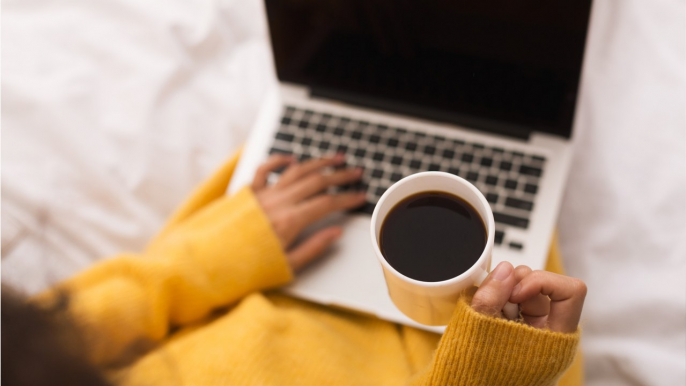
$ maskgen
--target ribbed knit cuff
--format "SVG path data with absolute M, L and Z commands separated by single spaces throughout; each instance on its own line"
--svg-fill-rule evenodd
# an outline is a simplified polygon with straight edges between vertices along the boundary
M 554 383 L 572 363 L 577 349 L 580 333 L 566 334 L 539 329 L 520 323 L 486 316 L 474 311 L 465 299 L 460 299 L 451 322 L 442 338 L 431 368 L 424 378 L 424 384 L 437 385 L 549 385 Z
M 209 280 L 208 284 L 219 293 L 231 294 L 230 299 L 252 292 L 283 285 L 293 279 L 293 274 L 279 240 L 273 230 L 270 222 L 250 188 L 245 187 L 232 196 L 220 198 L 209 204 L 175 227 L 148 249 L 148 255 L 155 255 L 167 260 L 171 259 L 188 264 L 192 264 L 192 270 L 199 273 Z

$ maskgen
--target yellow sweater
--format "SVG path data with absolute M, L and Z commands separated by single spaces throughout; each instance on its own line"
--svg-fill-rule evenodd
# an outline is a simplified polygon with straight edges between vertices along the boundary
M 245 188 L 230 198 L 223 195 L 239 157 L 235 156 L 181 207 L 144 253 L 123 255 L 102 262 L 40 296 L 38 301 L 48 304 L 64 293 L 69 295 L 68 311 L 84 332 L 89 355 L 94 363 L 106 369 L 114 383 L 136 385 L 415 385 L 553 385 L 574 360 L 580 334 L 564 334 L 535 329 L 525 325 L 484 316 L 473 311 L 465 298 L 459 302 L 451 322 L 443 336 L 391 323 L 367 316 L 333 309 L 290 298 L 272 290 L 293 280 L 284 252 L 250 189 Z M 581 368 L 578 359 L 563 378 L 564 384 L 580 384 Z M 557 262 L 557 251 L 552 249 L 553 262 Z

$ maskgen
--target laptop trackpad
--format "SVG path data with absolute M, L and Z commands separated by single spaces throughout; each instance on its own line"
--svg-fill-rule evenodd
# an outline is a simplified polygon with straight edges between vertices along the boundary
M 439 333 L 443 333 L 444 327 L 436 327 L 424 326 L 412 321 L 401 313 L 392 302 L 388 294 L 382 270 L 374 253 L 370 238 L 370 226 L 371 216 L 364 214 L 334 216 L 318 224 L 305 234 L 311 234 L 314 230 L 335 224 L 342 225 L 344 229 L 343 235 L 327 253 L 300 272 L 296 280 L 290 285 L 284 288 L 285 292 L 293 296 L 318 303 L 368 313 L 383 319 Z

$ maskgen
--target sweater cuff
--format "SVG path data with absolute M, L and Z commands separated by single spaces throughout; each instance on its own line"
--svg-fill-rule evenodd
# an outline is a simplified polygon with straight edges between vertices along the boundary
M 468 303 L 466 298 L 462 298 L 459 302 L 449 325 L 440 343 L 430 371 L 428 384 L 455 385 L 546 385 L 553 384 L 571 364 L 576 353 L 580 337 L 579 331 L 571 334 L 560 333 L 539 329 L 517 322 L 486 316 L 474 311 Z
M 231 299 L 253 292 L 282 285 L 292 280 L 293 275 L 280 242 L 273 230 L 270 222 L 250 188 L 245 187 L 232 196 L 226 196 L 214 201 L 178 225 L 161 240 L 152 245 L 148 251 L 148 255 L 155 255 L 164 259 L 171 258 L 176 261 L 192 265 L 194 271 L 199 271 L 207 279 L 209 286 L 221 294 L 229 294 Z

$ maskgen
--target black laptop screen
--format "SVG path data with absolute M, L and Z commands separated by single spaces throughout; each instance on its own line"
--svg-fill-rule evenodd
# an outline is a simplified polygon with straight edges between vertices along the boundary
M 500 132 L 519 133 L 534 130 L 570 137 L 591 4 L 591 0 L 501 0 L 479 1 L 469 0 L 423 1 L 393 0 L 267 0 L 266 5 L 272 44 L 279 80 L 308 85 L 316 93 L 348 101 Z

